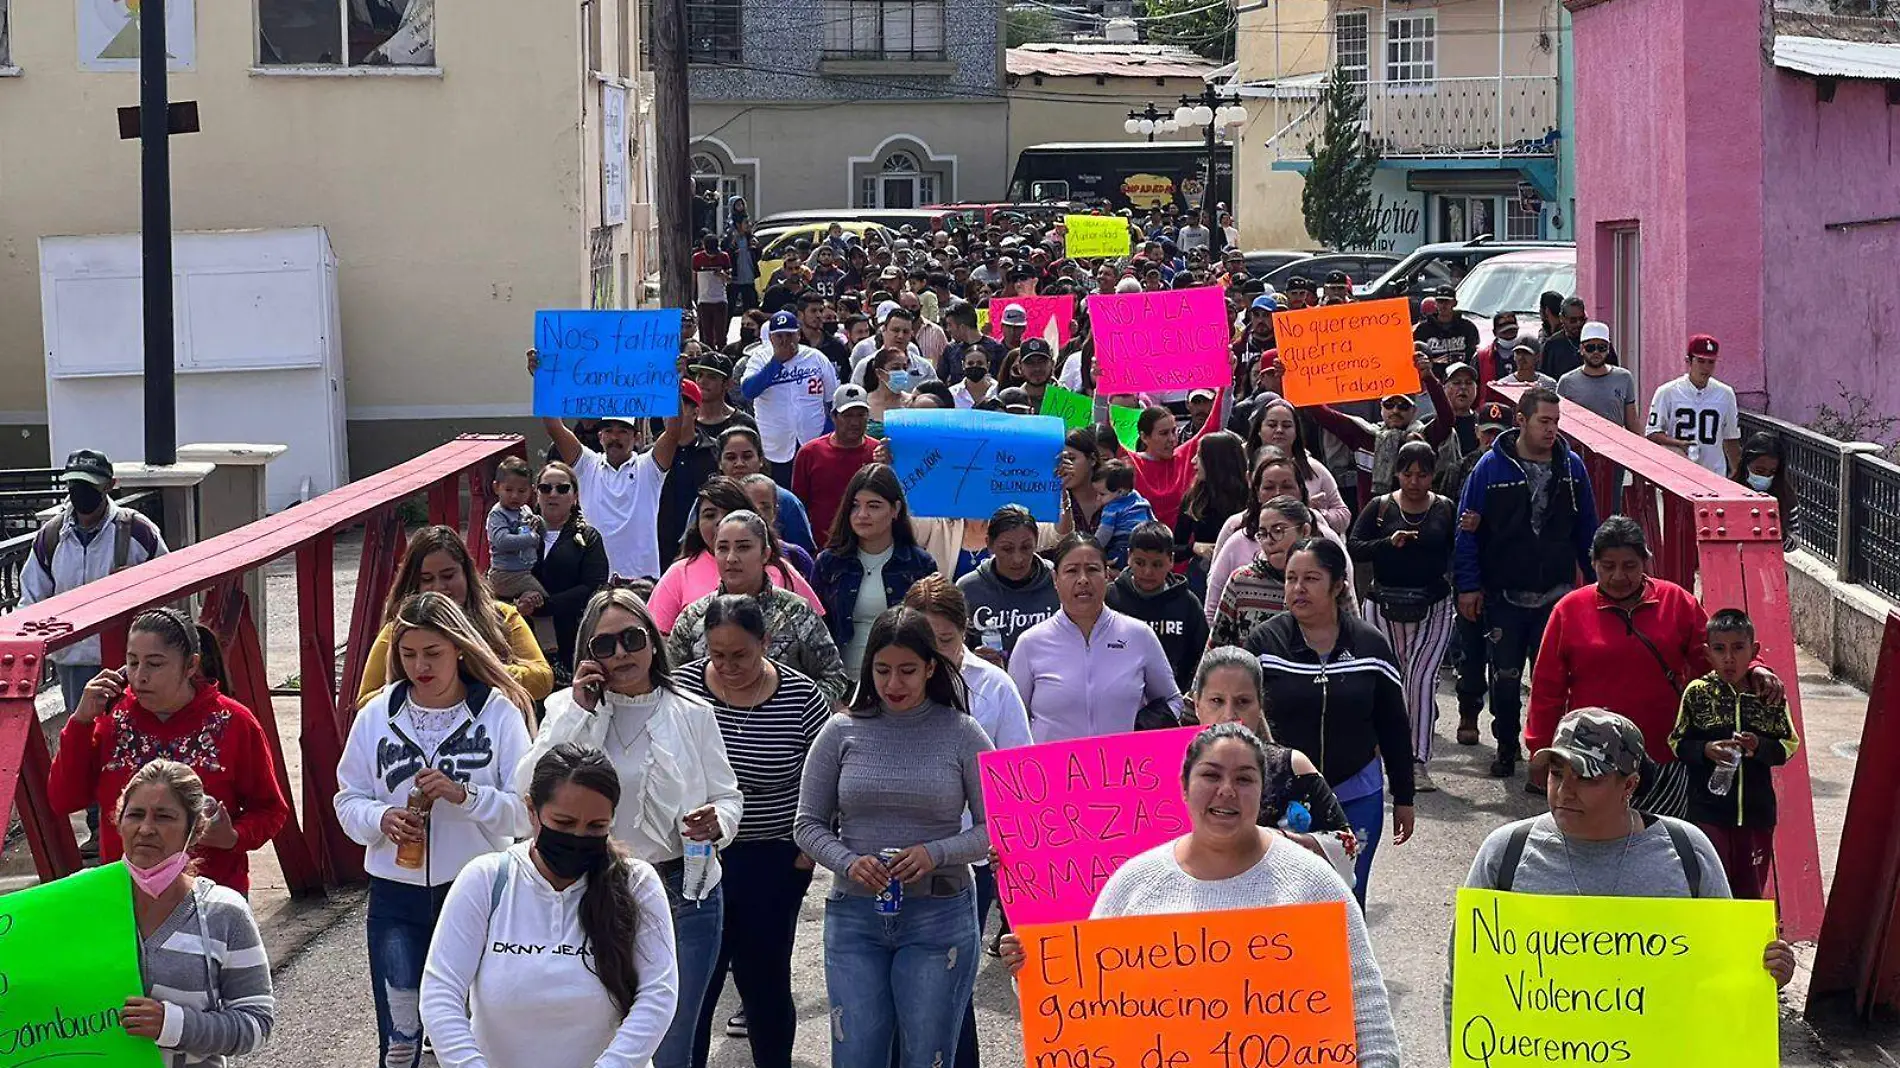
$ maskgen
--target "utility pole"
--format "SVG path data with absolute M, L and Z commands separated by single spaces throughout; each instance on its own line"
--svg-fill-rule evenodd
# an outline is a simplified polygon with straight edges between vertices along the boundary
M 692 191 L 688 151 L 690 126 L 685 38 L 685 0 L 653 0 L 651 53 L 655 88 L 655 182 L 654 197 L 658 237 L 660 296 L 663 307 L 691 308 Z
M 140 85 L 139 134 L 141 145 L 142 256 L 145 462 L 152 465 L 170 465 L 176 462 L 176 408 L 175 401 L 172 218 L 169 137 L 171 132 L 165 0 L 144 0 L 140 15 Z

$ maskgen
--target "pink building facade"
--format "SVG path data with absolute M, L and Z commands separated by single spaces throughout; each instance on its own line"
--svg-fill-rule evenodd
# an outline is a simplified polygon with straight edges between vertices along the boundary
M 1594 317 L 1610 321 L 1620 351 L 1631 352 L 1645 394 L 1683 371 L 1687 337 L 1711 333 L 1723 342 L 1719 376 L 1738 390 L 1744 406 L 1805 424 L 1821 405 L 1844 409 L 1843 394 L 1870 398 L 1878 412 L 1900 412 L 1900 281 L 1900 43 L 1883 43 L 1875 20 L 1816 17 L 1773 11 L 1764 0 L 1568 0 L 1575 30 L 1578 283 Z

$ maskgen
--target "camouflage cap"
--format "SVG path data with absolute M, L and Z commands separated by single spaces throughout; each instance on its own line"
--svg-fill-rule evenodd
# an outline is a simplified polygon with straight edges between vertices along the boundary
M 1558 724 L 1550 745 L 1534 754 L 1531 761 L 1540 767 L 1555 759 L 1563 759 L 1582 777 L 1594 779 L 1612 771 L 1622 775 L 1634 774 L 1641 768 L 1645 755 L 1644 741 L 1640 729 L 1628 718 L 1601 708 L 1584 708 L 1569 713 Z

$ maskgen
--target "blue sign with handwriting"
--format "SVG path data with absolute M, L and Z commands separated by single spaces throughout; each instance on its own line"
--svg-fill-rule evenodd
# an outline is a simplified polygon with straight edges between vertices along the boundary
M 682 320 L 679 309 L 639 310 L 543 310 L 536 313 L 534 347 L 539 360 L 533 377 L 533 409 L 535 416 L 563 419 L 622 417 L 669 417 L 679 414 L 681 377 L 678 368 Z
M 889 411 L 883 422 L 895 472 L 903 484 L 911 514 L 923 517 L 988 519 L 1003 504 L 1022 504 L 1039 520 L 1053 522 L 1060 518 L 1061 485 L 1056 473 L 1066 429 L 1060 417 L 1015 415 L 988 411 L 931 409 Z

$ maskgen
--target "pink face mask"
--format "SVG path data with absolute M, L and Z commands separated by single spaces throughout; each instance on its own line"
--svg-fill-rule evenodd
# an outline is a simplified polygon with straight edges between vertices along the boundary
M 165 892 L 176 880 L 190 862 L 189 854 L 183 851 L 174 854 L 156 866 L 143 868 L 127 860 L 126 865 L 135 884 L 147 897 L 156 898 Z

